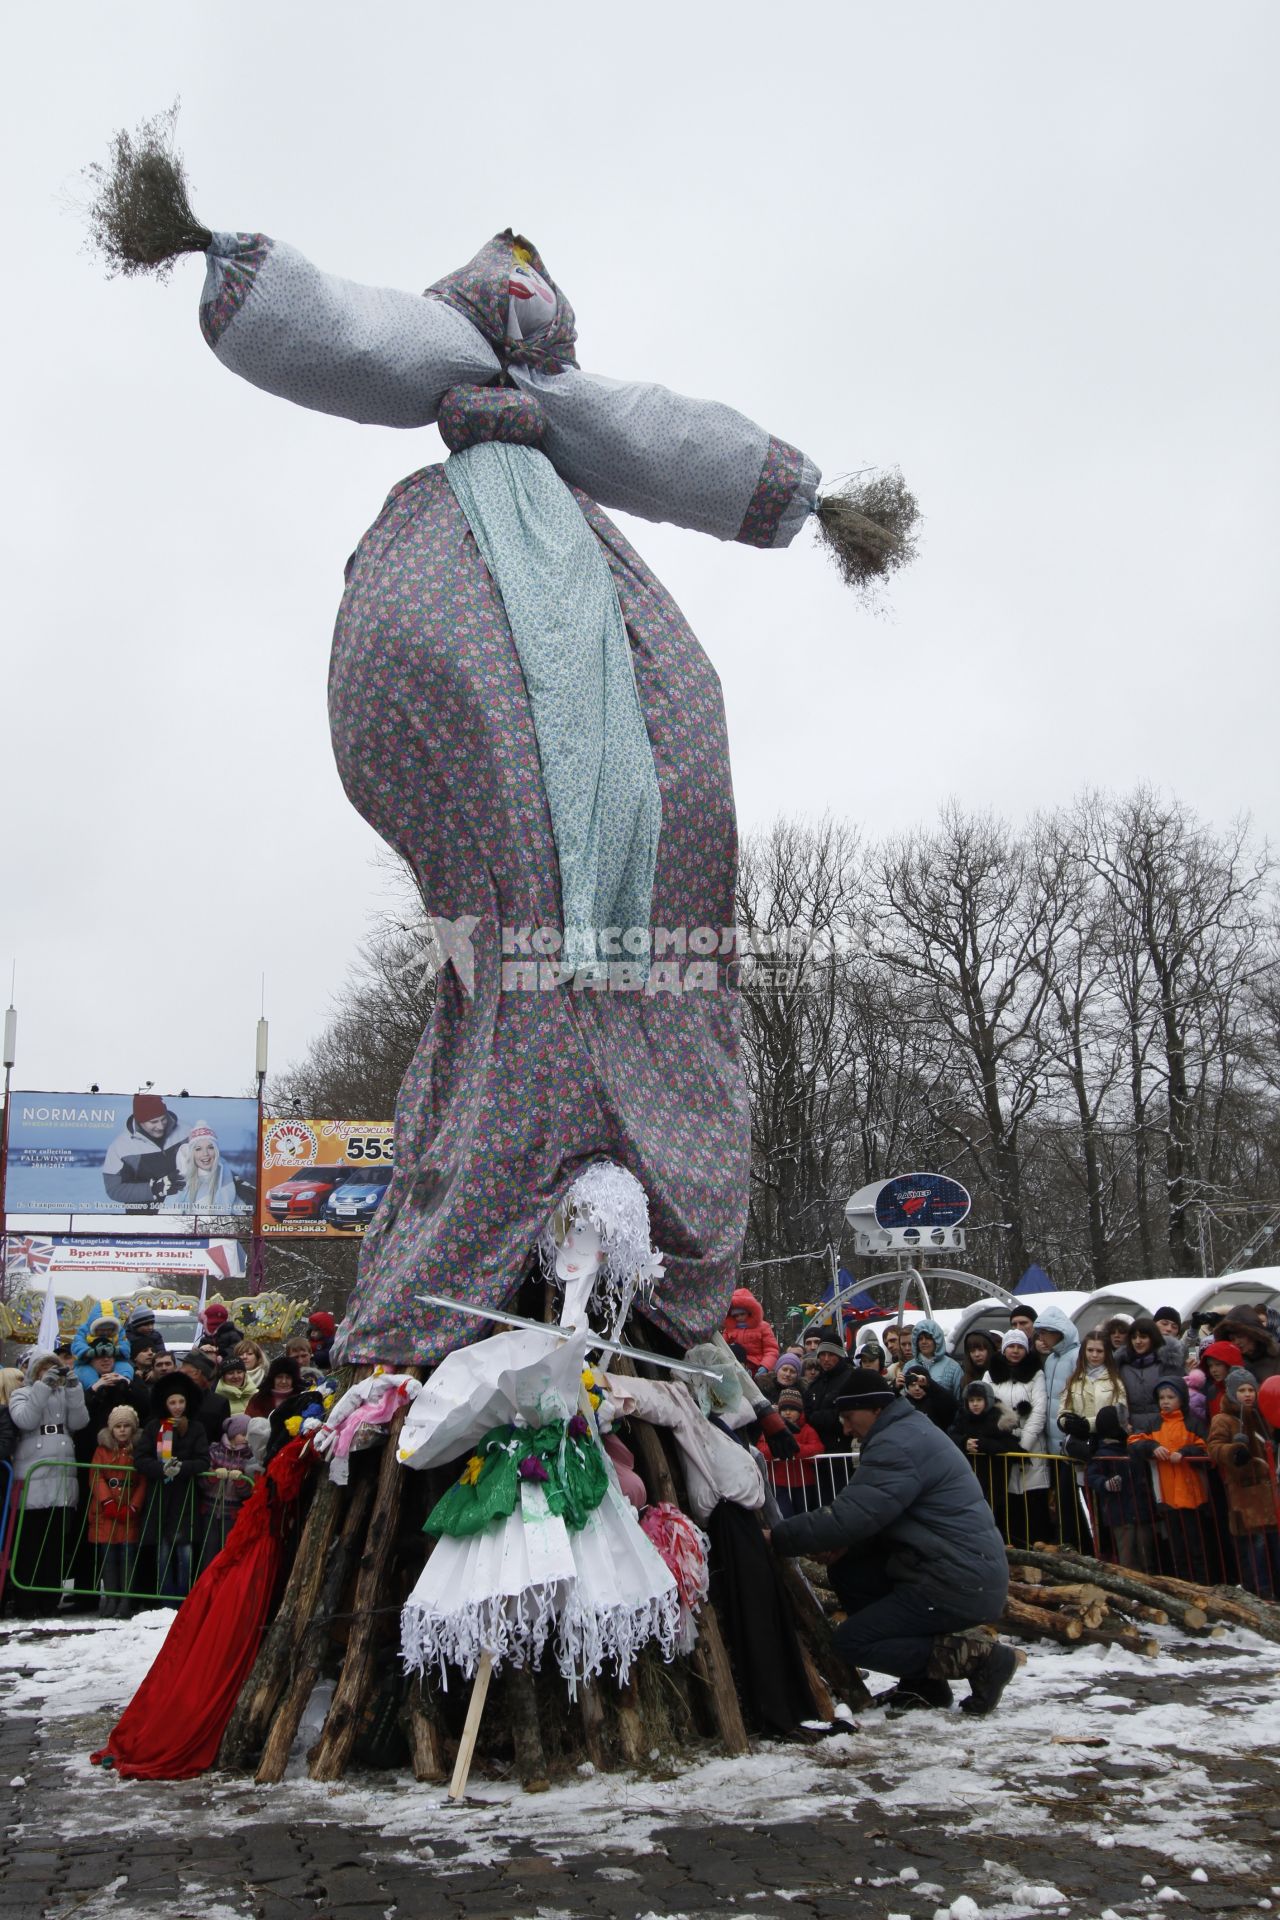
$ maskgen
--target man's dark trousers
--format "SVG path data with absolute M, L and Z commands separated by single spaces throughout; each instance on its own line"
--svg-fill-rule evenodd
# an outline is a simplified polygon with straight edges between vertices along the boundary
M 852 1548 L 830 1567 L 828 1577 L 848 1618 L 834 1630 L 834 1646 L 847 1663 L 902 1678 L 923 1676 L 937 1636 L 979 1625 L 1001 1611 L 1003 1601 L 978 1596 L 975 1602 L 948 1607 L 919 1583 L 894 1582 L 885 1568 L 886 1554 L 872 1546 Z

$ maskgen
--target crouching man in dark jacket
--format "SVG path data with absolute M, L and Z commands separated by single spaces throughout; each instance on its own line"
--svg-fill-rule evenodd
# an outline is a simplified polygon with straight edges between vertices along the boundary
M 946 1676 L 968 1678 L 970 1693 L 961 1710 L 982 1715 L 992 1710 L 1017 1667 L 1013 1650 L 1001 1643 L 964 1635 L 963 1630 L 1000 1618 L 1010 1578 L 1004 1544 L 972 1470 L 950 1439 L 874 1376 L 855 1377 L 835 1404 L 844 1432 L 861 1442 L 856 1474 L 830 1506 L 785 1520 L 772 1530 L 772 1544 L 781 1554 L 831 1556 L 831 1583 L 848 1616 L 834 1633 L 836 1648 L 848 1663 L 899 1676 L 888 1703 L 901 1707 L 946 1707 L 952 1700 Z

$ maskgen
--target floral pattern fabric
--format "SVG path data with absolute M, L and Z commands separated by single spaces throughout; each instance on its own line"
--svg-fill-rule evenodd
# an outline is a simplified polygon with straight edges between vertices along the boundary
M 635 1173 L 649 1197 L 653 1239 L 666 1258 L 666 1277 L 650 1318 L 686 1343 L 719 1327 L 733 1287 L 747 1204 L 749 1119 L 740 1061 L 736 969 L 722 930 L 733 928 L 736 830 L 720 681 L 675 604 L 598 506 L 574 494 L 616 588 L 660 792 L 663 816 L 652 892 L 653 964 L 646 982 L 622 955 L 608 982 L 589 988 L 553 984 L 556 967 L 539 956 L 539 929 L 562 929 L 558 862 L 528 689 L 502 597 L 442 467 L 427 467 L 397 486 L 351 561 L 330 664 L 330 712 L 337 766 L 352 803 L 413 868 L 432 914 L 465 931 L 474 963 L 469 992 L 454 964 L 440 973 L 433 1019 L 406 1076 L 397 1107 L 395 1172 L 384 1204 L 362 1244 L 359 1277 L 339 1336 L 342 1358 L 410 1365 L 434 1362 L 457 1341 L 457 1317 L 417 1303 L 418 1292 L 449 1293 L 474 1305 L 510 1305 L 545 1221 L 586 1163 L 612 1158 Z
M 220 271 L 215 290 L 202 303 L 200 310 L 200 326 L 207 344 L 215 350 L 225 329 L 244 305 L 260 270 L 267 259 L 272 247 L 269 237 L 260 233 L 237 233 L 219 258 Z M 227 236 L 219 236 L 225 246 Z

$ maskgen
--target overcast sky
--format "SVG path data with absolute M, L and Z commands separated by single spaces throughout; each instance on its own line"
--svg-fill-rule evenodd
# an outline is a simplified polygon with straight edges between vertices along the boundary
M 270 232 L 343 275 L 420 290 L 508 223 L 532 236 L 577 309 L 583 365 L 729 401 L 811 454 L 827 473 L 899 462 L 927 514 L 923 553 L 871 620 L 808 541 L 768 554 L 633 522 L 626 528 L 682 605 L 724 680 L 740 814 L 748 827 L 781 810 L 843 812 L 874 836 L 929 818 L 949 795 L 1017 817 L 1095 785 L 1162 784 L 1217 822 L 1248 808 L 1264 833 L 1280 824 L 1276 744 L 1278 454 L 1277 77 L 1280 12 L 1273 4 L 809 4 L 455 5 L 69 3 L 10 15 L 1 135 L 6 196 L 3 813 L 0 961 L 17 960 L 21 1087 L 240 1091 L 249 1081 L 263 972 L 275 1068 L 298 1056 L 321 1025 L 383 890 L 374 837 L 345 802 L 331 761 L 325 707 L 327 653 L 345 559 L 399 477 L 443 455 L 435 430 L 400 435 L 303 412 L 240 383 L 216 364 L 196 326 L 203 261 L 181 262 L 168 286 L 105 280 L 66 202 L 114 132 L 182 96 L 180 138 L 204 222 Z

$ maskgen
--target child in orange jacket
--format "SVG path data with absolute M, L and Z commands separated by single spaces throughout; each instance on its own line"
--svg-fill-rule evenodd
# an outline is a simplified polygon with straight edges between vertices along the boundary
M 1179 1376 L 1160 1379 L 1156 1391 L 1158 1422 L 1152 1428 L 1130 1435 L 1129 1449 L 1151 1465 L 1157 1505 L 1167 1540 L 1174 1576 L 1204 1584 L 1208 1559 L 1206 1529 L 1212 1529 L 1212 1509 L 1207 1481 L 1210 1462 L 1203 1423 L 1190 1410 L 1188 1388 Z
M 772 1480 L 778 1504 L 783 1516 L 788 1518 L 797 1513 L 815 1509 L 821 1505 L 814 1459 L 824 1451 L 822 1439 L 806 1419 L 803 1394 L 795 1389 L 784 1389 L 777 1403 L 777 1410 L 797 1443 L 798 1455 L 774 1462 L 766 1439 L 762 1438 L 757 1444 L 765 1459 L 772 1462 Z
M 112 1409 L 92 1457 L 89 1479 L 88 1537 L 95 1550 L 95 1583 L 99 1589 L 99 1615 L 103 1618 L 126 1618 L 131 1609 L 129 1595 L 141 1529 L 141 1511 L 147 1496 L 147 1482 L 135 1469 L 134 1446 L 139 1430 L 139 1418 L 132 1405 L 120 1404 Z

